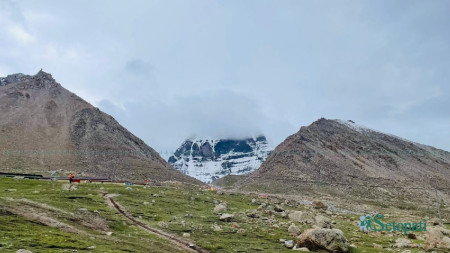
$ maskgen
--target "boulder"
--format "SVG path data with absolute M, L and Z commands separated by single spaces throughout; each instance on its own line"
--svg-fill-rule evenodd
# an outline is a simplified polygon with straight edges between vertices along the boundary
M 285 247 L 289 248 L 293 248 L 294 247 L 294 243 L 293 240 L 286 240 L 284 243 Z
M 25 249 L 20 249 L 15 252 L 17 253 L 31 253 L 33 252 Z
M 319 201 L 313 201 L 312 206 L 316 209 L 326 209 L 328 208 L 323 202 Z
M 229 214 L 226 213 L 222 214 L 219 218 L 220 221 L 226 222 L 230 222 L 234 219 L 234 215 L 233 214 Z
M 297 248 L 304 247 L 308 248 L 310 250 L 315 251 L 322 250 L 326 250 L 333 253 L 344 253 L 349 252 L 349 248 L 347 239 L 344 236 L 342 231 L 338 229 L 333 229 L 318 228 L 314 229 L 309 229 L 302 233 L 297 239 Z
M 221 204 L 216 205 L 213 211 L 215 213 L 222 213 L 227 211 L 227 205 L 225 203 L 221 203 Z
M 314 220 L 315 220 L 315 225 L 321 228 L 332 228 L 332 223 L 331 219 L 328 218 L 322 215 L 317 215 Z
M 406 248 L 411 247 L 412 243 L 410 240 L 402 238 L 398 238 L 395 242 L 395 245 L 394 246 L 398 248 Z
M 312 223 L 313 219 L 312 220 L 312 216 L 310 213 L 299 211 L 290 212 L 288 216 L 291 221 L 299 222 L 308 224 Z
M 295 236 L 295 237 L 301 234 L 301 229 L 297 226 L 293 224 L 291 224 L 288 229 L 288 231 L 290 234 L 291 235 Z
M 427 239 L 425 243 L 425 250 L 440 249 L 450 249 L 450 230 L 446 229 L 442 227 L 437 226 L 430 229 L 426 232 L 427 236 Z

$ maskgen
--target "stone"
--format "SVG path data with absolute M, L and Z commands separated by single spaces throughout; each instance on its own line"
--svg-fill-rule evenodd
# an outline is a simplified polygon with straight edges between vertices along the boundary
M 190 234 L 188 233 L 183 233 L 182 237 L 183 236 L 185 238 L 189 238 L 190 236 Z
M 317 215 L 314 220 L 315 220 L 315 225 L 316 225 L 321 228 L 332 228 L 332 221 L 328 218 L 322 215 Z
M 114 233 L 112 232 L 106 232 L 107 237 L 108 236 L 110 236 Z
M 296 222 L 300 222 L 308 224 L 312 223 L 312 216 L 310 213 L 299 211 L 296 211 L 289 213 L 288 218 L 289 216 L 289 220 Z
M 15 252 L 17 253 L 31 253 L 33 252 L 25 249 L 20 249 Z
M 285 247 L 289 248 L 293 248 L 294 247 L 294 243 L 293 240 L 286 240 L 284 243 Z
M 166 222 L 160 221 L 158 224 L 159 227 L 164 228 L 168 228 L 168 224 Z
M 335 253 L 344 253 L 349 252 L 348 242 L 344 235 L 342 231 L 338 229 L 331 229 L 319 228 L 317 229 L 309 229 L 302 233 L 297 239 L 297 248 L 301 247 L 305 247 L 313 251 L 323 250 L 324 249 L 330 252 Z
M 323 202 L 319 201 L 313 201 L 312 206 L 316 209 L 327 209 L 327 207 Z
M 291 224 L 288 229 L 288 231 L 290 234 L 291 235 L 296 237 L 301 234 L 301 229 L 297 226 L 293 224 Z
M 234 215 L 233 214 L 229 214 L 225 213 L 221 215 L 219 219 L 221 221 L 226 222 L 230 222 L 234 219 Z
M 398 238 L 395 242 L 395 245 L 394 246 L 398 248 L 407 248 L 411 246 L 412 244 L 412 242 L 410 240 L 402 238 Z
M 425 241 L 425 245 L 424 249 L 426 250 L 439 249 L 450 249 L 450 230 L 446 229 L 442 227 L 436 226 L 437 227 L 433 227 L 426 232 L 427 240 Z
M 213 211 L 215 213 L 222 213 L 227 211 L 227 205 L 223 203 L 216 205 Z
M 373 247 L 376 249 L 382 249 L 383 248 L 382 245 L 381 245 L 374 243 L 373 242 Z
M 309 252 L 310 250 L 308 248 L 304 247 L 297 248 L 295 245 L 292 249 L 296 251 L 298 251 Z
M 259 218 L 260 216 L 256 213 L 250 213 L 246 215 L 248 216 L 246 217 L 253 218 Z
M 213 230 L 213 231 L 217 232 L 222 230 L 220 226 L 216 225 L 214 225 L 211 227 Z
M 410 239 L 416 239 L 417 238 L 416 234 L 412 233 L 410 233 L 406 236 Z
M 284 212 L 284 208 L 278 205 L 275 205 L 274 210 L 274 211 L 279 212 Z

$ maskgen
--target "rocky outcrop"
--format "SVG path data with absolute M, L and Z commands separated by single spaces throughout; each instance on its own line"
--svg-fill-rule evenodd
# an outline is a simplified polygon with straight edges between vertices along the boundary
M 196 178 L 204 182 L 211 182 L 228 175 L 240 175 L 249 173 L 258 168 L 271 152 L 267 141 L 264 136 L 259 136 L 254 138 L 240 139 L 189 139 L 184 142 L 168 160 L 171 165 L 185 174 Z

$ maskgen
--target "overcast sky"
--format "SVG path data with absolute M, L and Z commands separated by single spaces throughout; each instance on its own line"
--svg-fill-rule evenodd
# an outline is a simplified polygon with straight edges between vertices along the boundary
M 330 118 L 350 119 L 365 126 L 450 151 L 450 1 L 379 1 L 261 1 L 185 1 L 90 1 L 18 1 L 0 0 L 0 76 L 15 73 L 35 74 L 40 68 L 49 73 L 62 85 L 113 116 L 123 125 L 158 151 L 174 151 L 188 136 L 222 137 L 242 137 L 264 133 L 275 147 L 288 136 L 321 117 Z

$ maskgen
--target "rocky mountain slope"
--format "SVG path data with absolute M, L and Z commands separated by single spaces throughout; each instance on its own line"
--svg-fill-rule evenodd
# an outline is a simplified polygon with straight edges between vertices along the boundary
M 201 183 L 175 170 L 150 147 L 123 127 L 112 117 L 102 112 L 76 95 L 68 91 L 53 79 L 51 75 L 42 71 L 33 76 L 18 74 L 10 75 L 0 80 L 0 170 L 8 172 L 35 172 L 47 174 L 52 171 L 59 171 L 61 175 L 67 175 L 68 172 L 73 171 L 80 175 L 103 177 L 114 179 L 124 179 L 141 180 L 148 179 L 157 181 L 166 180 L 174 180 L 195 183 Z
M 168 160 L 173 167 L 187 175 L 194 177 L 204 182 L 211 182 L 226 175 L 240 175 L 249 173 L 258 168 L 271 152 L 269 145 L 265 137 L 262 135 L 254 138 L 240 139 L 205 139 L 195 138 L 186 140 Z
M 307 127 L 301 127 L 300 131 L 290 136 L 276 148 L 260 168 L 238 183 L 240 189 L 285 193 L 293 193 L 304 192 L 344 196 L 360 196 L 370 199 L 408 198 L 412 199 L 416 198 L 434 200 L 437 193 L 431 189 L 438 188 L 440 198 L 448 200 L 450 180 L 450 153 L 446 151 L 409 141 L 392 135 L 379 132 L 356 124 L 351 121 L 331 120 L 321 118 Z

